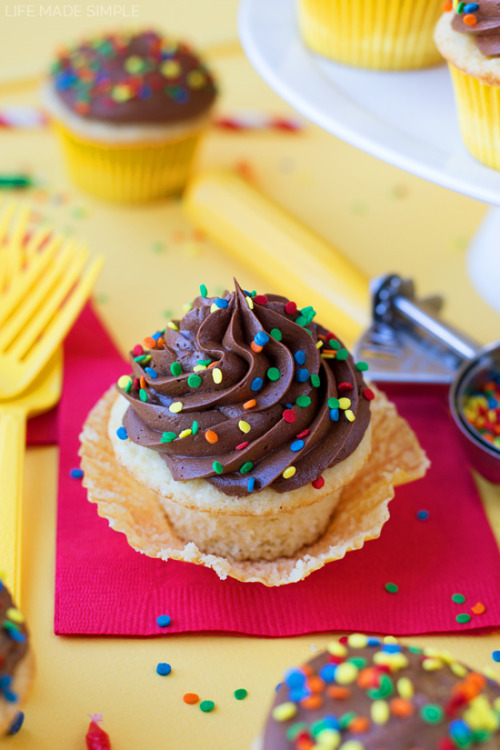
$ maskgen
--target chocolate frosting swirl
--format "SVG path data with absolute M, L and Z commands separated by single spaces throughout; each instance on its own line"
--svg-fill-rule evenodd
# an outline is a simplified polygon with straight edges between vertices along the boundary
M 171 41 L 152 31 L 132 34 L 128 33 L 112 34 L 89 40 L 62 52 L 52 67 L 55 92 L 66 107 L 86 119 L 122 125 L 141 124 L 171 124 L 187 121 L 208 112 L 216 97 L 216 89 L 213 77 L 199 57 L 186 44 Z
M 251 297 L 236 285 L 236 291 L 221 298 L 198 297 L 182 320 L 169 324 L 156 344 L 144 353 L 137 346 L 131 354 L 133 377 L 120 379 L 118 389 L 131 403 L 122 421 L 127 434 L 133 442 L 159 452 L 177 481 L 203 477 L 226 495 L 242 496 L 269 486 L 277 492 L 286 492 L 316 481 L 321 486 L 321 472 L 347 458 L 360 443 L 370 420 L 369 400 L 372 396 L 352 358 L 333 334 L 313 322 L 315 311 L 308 307 L 300 311 L 285 298 L 273 295 Z
M 460 3 L 452 20 L 452 27 L 455 31 L 472 35 L 480 52 L 486 56 L 500 56 L 500 0 L 481 0 L 476 3 Z M 459 7 L 462 12 L 457 12 Z

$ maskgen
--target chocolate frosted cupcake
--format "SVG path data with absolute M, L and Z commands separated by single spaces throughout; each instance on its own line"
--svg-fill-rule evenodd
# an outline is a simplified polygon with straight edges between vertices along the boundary
M 375 394 L 363 380 L 364 363 L 356 363 L 336 336 L 314 321 L 315 311 L 310 305 L 299 310 L 294 302 L 274 295 L 255 295 L 236 287 L 235 292 L 209 298 L 205 288 L 182 319 L 169 322 L 166 328 L 133 349 L 130 355 L 132 373 L 119 378 L 118 385 L 92 412 L 82 435 L 83 467 L 91 501 L 106 499 L 102 492 L 104 461 L 102 457 L 102 431 L 106 429 L 114 461 L 142 488 L 154 493 L 183 553 L 200 563 L 199 554 L 238 561 L 268 561 L 295 556 L 323 537 L 345 487 L 359 479 L 360 508 L 363 494 L 363 471 L 371 455 L 373 461 L 371 408 Z M 403 451 L 416 460 L 411 470 L 397 469 L 401 482 L 425 472 L 426 460 L 406 425 L 401 431 Z M 351 515 L 351 538 L 345 542 L 361 547 L 354 530 L 365 539 L 377 532 L 360 532 Z M 387 401 L 378 396 L 376 423 L 388 410 Z M 116 510 L 114 499 L 103 515 Z M 316 567 L 328 560 L 328 544 L 324 559 Z M 386 502 L 393 495 L 381 493 Z
M 436 27 L 435 40 L 439 50 L 448 63 L 452 78 L 461 133 L 466 146 L 473 156 L 486 165 L 495 169 L 500 169 L 500 4 L 495 0 L 482 0 L 476 3 L 450 2 L 446 4 L 448 11 L 444 13 Z
M 18 732 L 23 720 L 23 715 L 20 710 L 30 689 L 34 672 L 34 661 L 30 650 L 27 630 L 22 613 L 14 606 L 10 593 L 0 580 L 0 736 L 8 733 L 12 734 Z
M 500 686 L 494 676 L 473 671 L 459 662 L 449 653 L 430 648 L 404 647 L 390 636 L 383 639 L 354 634 L 330 643 L 327 650 L 305 664 L 288 670 L 278 690 L 262 737 L 254 743 L 252 750 L 376 750 L 391 748 L 399 750 L 454 750 L 458 748 L 498 748 L 500 738 Z
M 53 119 L 64 146 L 72 176 L 79 186 L 103 198 L 125 201 L 144 201 L 180 192 L 187 181 L 196 148 L 210 121 L 210 113 L 216 97 L 216 89 L 213 77 L 199 57 L 184 43 L 165 38 L 152 30 L 141 33 L 119 33 L 86 40 L 80 44 L 62 51 L 53 65 L 50 80 L 43 90 L 43 101 Z

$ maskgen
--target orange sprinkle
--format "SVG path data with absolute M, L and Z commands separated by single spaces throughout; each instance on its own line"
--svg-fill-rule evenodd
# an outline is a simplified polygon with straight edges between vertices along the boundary
M 252 341 L 251 344 L 251 348 L 255 353 L 259 353 L 262 352 L 263 348 L 263 346 L 261 346 Z
M 361 670 L 358 675 L 357 682 L 358 686 L 364 689 L 375 687 L 379 687 L 379 672 L 376 668 L 372 667 L 368 667 Z
M 199 702 L 199 697 L 197 694 L 193 693 L 185 693 L 183 697 L 183 701 L 188 704 L 195 704 Z
M 484 613 L 486 609 L 485 605 L 483 603 L 479 602 L 471 608 L 471 611 L 475 614 L 479 615 Z
M 156 348 L 156 344 L 157 342 L 151 337 L 146 337 L 143 342 L 146 347 L 152 349 Z
M 475 15 L 471 14 L 467 14 L 463 16 L 463 21 L 466 25 L 470 26 L 474 26 L 477 22 L 477 19 Z
M 163 348 L 165 344 L 163 337 L 159 337 L 157 341 L 156 342 L 157 348 Z
M 369 720 L 365 717 L 361 716 L 357 716 L 348 724 L 348 728 L 349 732 L 356 734 L 361 734 L 367 732 L 370 726 Z
M 217 361 L 214 361 L 210 363 L 207 367 L 209 369 L 214 367 L 218 364 Z
M 309 710 L 314 710 L 320 708 L 323 704 L 323 699 L 319 694 L 315 694 L 304 698 L 300 701 L 301 708 L 302 707 Z
M 247 410 L 252 408 L 256 406 L 256 402 L 257 403 L 255 399 L 252 399 L 247 401 L 243 404 L 243 408 Z
M 140 389 L 141 387 L 144 391 L 145 390 L 147 386 L 146 383 L 145 378 L 146 377 L 142 376 L 140 378 Z
M 391 712 L 396 716 L 404 718 L 408 717 L 412 715 L 414 711 L 414 707 L 411 701 L 401 698 L 395 698 L 390 701 L 389 705 Z
M 475 686 L 478 690 L 478 692 L 484 688 L 486 684 L 486 678 L 482 674 L 475 672 L 470 672 L 466 678 L 466 682 L 470 684 Z
M 214 444 L 218 441 L 218 437 L 217 433 L 211 430 L 207 430 L 205 433 L 205 438 L 210 444 Z
M 445 12 L 452 10 L 453 4 L 452 5 L 452 0 L 445 0 L 442 5 L 442 11 Z
M 347 687 L 342 686 L 338 685 L 330 685 L 326 691 L 328 696 L 337 700 L 345 700 L 349 698 L 351 694 L 351 690 Z
M 308 689 L 313 693 L 320 693 L 323 691 L 325 684 L 322 678 L 318 676 L 314 675 L 314 676 L 309 677 L 306 684 Z
M 302 737 L 296 740 L 296 746 L 297 750 L 311 750 L 312 747 L 313 749 L 314 743 L 310 738 L 306 737 Z
M 306 664 L 301 666 L 301 670 L 306 676 L 310 676 L 314 675 L 314 670 L 310 665 Z

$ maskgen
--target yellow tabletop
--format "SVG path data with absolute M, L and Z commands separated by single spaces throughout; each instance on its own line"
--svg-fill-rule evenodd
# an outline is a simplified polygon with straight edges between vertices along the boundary
M 32 633 L 38 671 L 22 732 L 4 742 L 14 750 L 76 750 L 83 748 L 89 713 L 102 713 L 115 750 L 200 748 L 246 750 L 261 727 L 276 683 L 286 667 L 308 658 L 329 641 L 329 634 L 289 639 L 264 639 L 218 636 L 176 636 L 170 639 L 70 638 L 53 636 L 57 448 L 29 449 L 26 467 L 26 502 L 23 565 L 24 608 Z M 370 276 L 393 270 L 416 279 L 420 294 L 440 292 L 447 298 L 446 317 L 483 343 L 498 337 L 500 317 L 481 301 L 468 280 L 465 265 L 466 248 L 487 209 L 481 204 L 427 183 L 369 157 L 310 125 L 299 136 L 267 132 L 232 134 L 214 130 L 203 147 L 199 167 L 244 167 L 263 191 L 340 250 Z M 233 275 L 245 286 L 266 291 L 259 276 L 193 231 L 177 202 L 127 208 L 106 205 L 82 194 L 68 182 L 57 145 L 49 130 L 15 131 L 0 134 L 1 170 L 28 170 L 46 181 L 44 188 L 25 194 L 42 220 L 51 220 L 66 234 L 75 234 L 87 241 L 93 252 L 107 256 L 96 294 L 99 311 L 123 351 L 171 315 L 181 314 L 182 304 L 194 298 L 201 282 L 214 292 L 231 285 Z M 156 25 L 207 50 L 222 86 L 220 112 L 227 115 L 244 108 L 285 115 L 292 111 L 258 78 L 238 46 L 236 24 L 237 0 L 168 0 L 126 0 L 116 5 L 38 0 L 26 3 L 4 2 L 0 10 L 0 105 L 37 103 L 37 91 L 33 86 L 8 85 L 8 79 L 37 79 L 56 47 L 89 31 L 131 26 Z M 415 642 L 445 647 L 477 668 L 496 667 L 490 652 L 500 648 L 500 635 L 414 638 Z M 478 482 L 495 532 L 500 540 L 500 489 Z M 208 715 L 181 701 L 186 691 L 214 701 L 217 709 Z M 160 679 L 154 670 L 160 660 L 172 664 L 172 674 Z M 240 703 L 232 695 L 236 688 L 248 689 L 248 697 Z M 115 8 L 116 18 L 102 15 L 107 6 Z

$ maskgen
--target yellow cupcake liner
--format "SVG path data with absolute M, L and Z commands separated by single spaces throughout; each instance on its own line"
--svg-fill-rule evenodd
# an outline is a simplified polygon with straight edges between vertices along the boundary
M 434 28 L 442 12 L 442 0 L 299 0 L 299 21 L 304 41 L 313 51 L 339 62 L 359 67 L 384 70 L 416 69 L 438 64 L 442 59 L 433 41 Z
M 157 141 L 130 143 L 105 143 L 85 138 L 71 131 L 58 121 L 55 126 L 63 146 L 70 174 L 75 184 L 85 191 L 105 200 L 121 202 L 145 202 L 181 193 L 189 178 L 197 147 L 206 127 L 190 132 L 178 137 Z
M 459 124 L 463 140 L 467 148 L 474 157 L 489 167 L 500 170 L 500 86 L 490 85 L 461 71 L 449 63 L 450 71 L 454 87 Z

